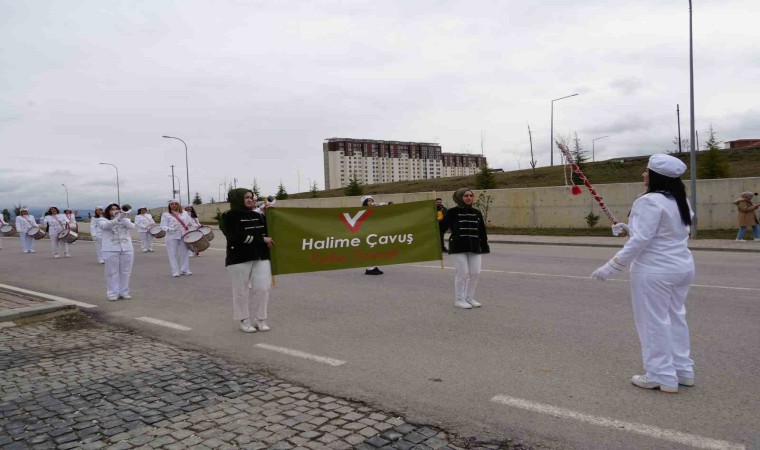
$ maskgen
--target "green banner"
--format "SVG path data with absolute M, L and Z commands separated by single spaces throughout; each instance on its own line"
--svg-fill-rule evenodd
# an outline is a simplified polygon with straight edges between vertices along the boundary
M 310 272 L 362 267 L 381 266 L 442 259 L 438 225 L 435 203 L 431 201 L 422 201 L 395 205 L 352 208 L 271 208 L 266 213 L 268 233 L 275 240 L 271 255 L 272 271 L 274 275 L 280 274 Z

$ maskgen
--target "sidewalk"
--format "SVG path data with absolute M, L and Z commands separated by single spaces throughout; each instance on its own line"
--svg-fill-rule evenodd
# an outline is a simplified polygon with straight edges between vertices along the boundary
M 521 235 L 499 235 L 489 234 L 489 243 L 535 245 L 554 245 L 622 248 L 628 238 L 623 237 L 565 236 L 543 236 Z M 725 239 L 700 239 L 689 241 L 689 249 L 694 250 L 741 252 L 755 252 L 760 253 L 760 241 L 751 241 L 737 242 Z
M 92 322 L 84 313 L 42 323 L 3 329 L 0 336 L 0 446 L 4 449 L 40 448 L 125 449 L 139 448 L 194 449 L 388 449 L 417 450 L 470 448 L 491 449 L 501 448 L 528 449 L 525 445 L 507 441 L 478 442 L 475 438 L 461 439 L 438 428 L 410 423 L 396 414 L 380 411 L 366 405 L 325 395 L 217 358 L 179 348 Z
M 5 328 L 11 326 L 15 326 L 15 321 L 23 321 L 23 319 L 34 316 L 50 314 L 66 310 L 76 310 L 75 306 L 55 301 L 38 298 L 13 292 L 0 288 L 0 328 Z

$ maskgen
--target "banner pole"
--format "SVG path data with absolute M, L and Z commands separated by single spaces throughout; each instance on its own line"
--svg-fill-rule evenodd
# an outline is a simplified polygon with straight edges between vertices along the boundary
M 274 287 L 276 286 L 276 282 L 275 277 L 276 276 L 272 275 L 272 286 Z

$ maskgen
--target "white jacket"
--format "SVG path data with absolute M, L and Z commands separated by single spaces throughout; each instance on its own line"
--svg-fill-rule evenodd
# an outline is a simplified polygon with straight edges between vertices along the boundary
M 64 215 L 67 219 L 69 221 L 70 229 L 75 232 L 78 232 L 78 224 L 77 224 L 75 215 L 73 213 L 71 216 L 64 214 Z
M 164 212 L 161 216 L 160 227 L 167 232 L 166 233 L 165 239 L 172 239 L 177 240 L 181 239 L 186 232 L 194 229 L 193 226 L 192 219 L 187 212 L 183 211 L 178 215 L 180 220 L 184 223 L 185 227 L 183 227 L 175 217 L 168 212 Z
M 136 215 L 134 223 L 138 232 L 148 232 L 148 229 L 153 225 L 155 225 L 155 222 L 153 218 L 148 212 L 144 214 Z
M 694 270 L 694 262 L 690 251 L 687 246 L 690 232 L 690 227 L 683 225 L 676 200 L 657 193 L 650 193 L 642 196 L 635 201 L 632 207 L 629 223 L 630 237 L 623 248 L 615 255 L 614 259 L 623 266 L 630 266 L 630 272 L 657 273 L 686 273 Z
M 101 220 L 107 220 L 101 217 L 92 217 L 90 224 L 90 232 L 93 239 L 100 239 L 102 234 L 101 226 L 102 224 Z
M 56 215 L 52 215 L 44 216 L 42 224 L 44 226 L 49 226 L 48 235 L 56 235 L 64 229 L 69 222 L 69 221 L 64 214 L 58 214 Z
M 20 215 L 15 218 L 16 228 L 19 233 L 25 234 L 31 228 L 37 226 L 35 218 L 31 215 L 21 216 Z
M 127 217 L 123 218 L 117 218 L 110 220 L 103 218 L 98 219 L 101 231 L 102 247 L 102 251 L 125 252 L 129 253 L 134 251 L 130 230 L 136 227 Z

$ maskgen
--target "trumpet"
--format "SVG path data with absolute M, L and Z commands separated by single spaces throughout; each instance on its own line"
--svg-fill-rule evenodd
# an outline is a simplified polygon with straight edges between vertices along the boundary
M 258 209 L 263 207 L 265 208 L 275 204 L 276 200 L 275 196 L 269 195 L 271 196 L 267 196 L 265 200 L 261 201 L 257 201 L 255 205 L 255 209 Z
M 122 213 L 123 212 L 125 214 L 130 214 L 128 213 L 132 210 L 132 206 L 129 204 L 125 204 L 120 207 Z

